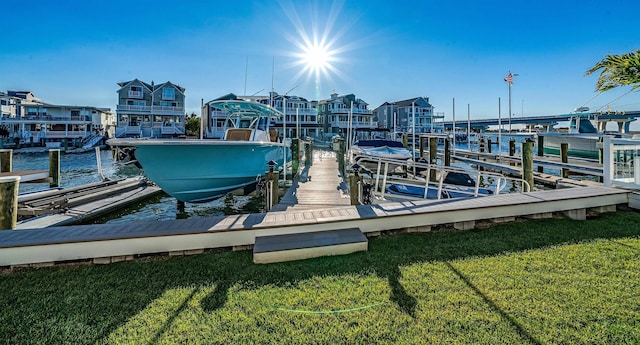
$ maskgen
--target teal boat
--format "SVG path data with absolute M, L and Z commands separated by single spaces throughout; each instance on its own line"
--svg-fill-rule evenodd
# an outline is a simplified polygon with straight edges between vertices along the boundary
M 134 155 L 147 177 L 155 183 L 169 195 L 181 201 L 194 203 L 210 201 L 236 189 L 246 186 L 254 182 L 268 170 L 268 162 L 275 161 L 282 168 L 286 146 L 279 138 L 278 130 L 272 126 L 274 118 L 281 117 L 282 113 L 268 106 L 254 102 L 235 100 L 211 101 L 210 106 L 217 110 L 227 113 L 223 140 L 203 139 L 113 139 L 106 142 L 113 147 L 135 147 Z

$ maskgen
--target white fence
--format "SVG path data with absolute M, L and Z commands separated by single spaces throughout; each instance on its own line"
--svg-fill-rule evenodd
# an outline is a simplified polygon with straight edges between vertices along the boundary
M 640 140 L 626 139 L 616 139 L 610 136 L 604 136 L 603 141 L 603 182 L 605 186 L 616 186 L 631 189 L 640 190 L 640 161 L 639 157 L 640 149 Z

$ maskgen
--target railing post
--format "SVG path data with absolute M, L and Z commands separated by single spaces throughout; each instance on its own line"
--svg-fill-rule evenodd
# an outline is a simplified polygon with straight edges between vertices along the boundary
M 613 183 L 612 184 L 614 173 L 613 149 L 612 136 L 603 136 L 603 185 L 607 187 L 611 187 Z
M 0 177 L 0 230 L 16 229 L 17 215 L 18 193 L 20 177 L 18 176 L 8 176 L 6 177 Z

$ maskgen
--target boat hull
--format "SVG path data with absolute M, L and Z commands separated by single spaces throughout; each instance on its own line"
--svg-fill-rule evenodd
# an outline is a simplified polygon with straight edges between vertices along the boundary
M 568 155 L 570 156 L 597 159 L 599 156 L 599 152 L 597 144 L 601 136 L 597 135 L 588 135 L 582 134 L 578 135 L 566 134 L 557 134 L 553 135 L 543 135 L 544 145 L 544 153 L 547 154 L 560 155 L 561 151 L 561 143 L 568 143 Z
M 263 176 L 268 169 L 267 163 L 272 160 L 282 167 L 284 147 L 281 143 L 237 141 L 215 141 L 211 140 L 193 141 L 184 140 L 168 141 L 164 140 L 156 142 L 148 141 L 137 143 L 135 155 L 146 175 L 164 191 L 171 196 L 181 201 L 188 202 L 205 202 L 224 195 L 229 192 L 255 182 L 258 176 Z

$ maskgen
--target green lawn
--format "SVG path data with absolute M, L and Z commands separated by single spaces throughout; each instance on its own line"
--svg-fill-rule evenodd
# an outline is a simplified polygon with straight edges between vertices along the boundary
M 373 344 L 421 344 L 425 343 L 464 344 L 640 344 L 640 213 L 620 211 L 585 221 L 558 219 L 513 222 L 468 232 L 440 231 L 423 234 L 390 235 L 370 240 L 369 252 L 278 264 L 254 265 L 250 251 L 213 253 L 186 257 L 156 257 L 102 266 L 67 266 L 0 273 L 0 344 L 44 343 L 49 344 L 167 344 L 188 343 L 211 344 Z

